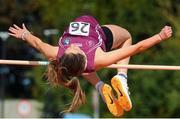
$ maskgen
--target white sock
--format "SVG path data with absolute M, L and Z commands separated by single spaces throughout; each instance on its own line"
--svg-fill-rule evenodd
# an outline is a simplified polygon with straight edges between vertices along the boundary
M 126 80 L 128 78 L 126 73 L 124 72 L 118 72 L 118 76 L 119 75 L 125 78 Z

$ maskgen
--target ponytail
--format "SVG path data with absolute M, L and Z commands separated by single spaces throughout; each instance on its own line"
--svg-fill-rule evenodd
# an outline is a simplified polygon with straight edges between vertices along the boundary
M 82 104 L 86 103 L 85 102 L 85 93 L 82 91 L 79 80 L 75 77 L 73 77 L 70 81 L 69 80 L 65 86 L 66 87 L 72 90 L 72 91 L 74 95 L 72 102 L 69 108 L 70 109 L 68 109 L 63 112 L 74 112 L 77 108 L 78 107 Z
M 85 94 L 82 90 L 78 78 L 74 77 L 70 78 L 70 77 L 66 75 L 67 69 L 64 67 L 60 67 L 60 65 L 57 60 L 54 60 L 50 62 L 47 68 L 45 75 L 46 76 L 48 81 L 52 86 L 57 87 L 61 85 L 69 89 L 73 92 L 74 96 L 71 103 L 70 107 L 66 110 L 62 111 L 65 112 L 74 112 L 80 105 L 85 103 Z

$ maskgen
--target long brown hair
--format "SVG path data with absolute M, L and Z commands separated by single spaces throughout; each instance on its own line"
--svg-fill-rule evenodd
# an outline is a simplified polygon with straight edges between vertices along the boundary
M 69 109 L 68 109 L 63 112 L 72 112 L 76 110 L 80 105 L 85 103 L 85 94 L 81 88 L 79 80 L 74 76 L 78 76 L 84 71 L 85 63 L 85 58 L 82 54 L 78 54 L 68 53 L 70 54 L 65 54 L 58 60 L 54 60 L 50 62 L 48 66 L 46 71 L 46 75 L 48 82 L 52 85 L 56 87 L 61 85 L 67 88 L 71 89 L 72 93 L 73 91 L 74 96 L 70 106 Z

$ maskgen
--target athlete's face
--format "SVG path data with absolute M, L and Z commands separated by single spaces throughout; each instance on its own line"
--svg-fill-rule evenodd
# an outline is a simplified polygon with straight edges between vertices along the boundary
M 84 55 L 84 53 L 77 45 L 73 44 L 71 44 L 70 47 L 67 48 L 65 52 L 67 54 L 71 53 L 76 54 L 78 54 L 79 53 Z
M 79 54 L 77 53 L 84 55 L 84 56 L 86 60 L 85 63 L 86 61 L 85 65 L 85 69 L 87 65 L 87 58 L 85 54 L 77 45 L 73 44 L 71 44 L 70 47 L 67 48 L 65 52 L 67 54 L 71 53 L 75 54 Z

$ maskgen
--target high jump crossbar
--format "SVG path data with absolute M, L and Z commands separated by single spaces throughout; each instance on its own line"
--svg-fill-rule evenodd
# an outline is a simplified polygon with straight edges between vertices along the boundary
M 109 68 L 119 68 L 132 69 L 136 69 L 151 70 L 180 70 L 180 66 L 175 66 L 159 65 L 137 65 L 133 64 L 125 65 L 113 64 L 109 66 L 106 67 Z M 49 64 L 49 62 L 47 61 L 33 61 L 17 60 L 0 60 L 0 65 L 24 65 L 35 66 L 44 65 L 44 66 Z

